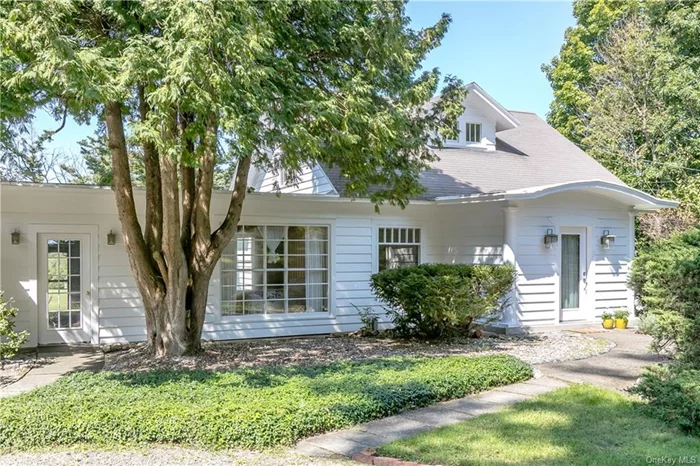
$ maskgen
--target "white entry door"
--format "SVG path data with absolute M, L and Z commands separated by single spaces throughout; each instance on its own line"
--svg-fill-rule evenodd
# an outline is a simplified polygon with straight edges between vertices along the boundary
M 585 306 L 587 283 L 586 275 L 588 267 L 587 240 L 585 228 L 561 228 L 560 293 L 561 321 L 570 321 L 583 320 L 587 319 Z
M 77 343 L 90 342 L 89 319 L 91 303 L 90 288 L 90 234 L 39 234 L 38 239 L 38 274 L 39 344 Z

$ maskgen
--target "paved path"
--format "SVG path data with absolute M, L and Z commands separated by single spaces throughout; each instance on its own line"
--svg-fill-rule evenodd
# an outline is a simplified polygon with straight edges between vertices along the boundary
M 440 403 L 427 407 L 359 425 L 347 430 L 333 432 L 306 439 L 299 443 L 293 451 L 319 457 L 336 457 L 351 456 L 367 448 L 374 448 L 396 440 L 412 436 L 421 432 L 464 421 L 483 414 L 496 411 L 515 403 L 569 385 L 565 382 L 545 377 L 541 377 L 524 382 L 503 387 L 476 395 Z
M 584 382 L 605 388 L 623 390 L 633 385 L 639 376 L 642 367 L 651 365 L 666 360 L 663 356 L 651 353 L 646 350 L 651 340 L 649 336 L 635 333 L 634 329 L 626 330 L 613 330 L 592 334 L 590 336 L 607 339 L 615 343 L 616 347 L 607 353 L 586 359 L 544 364 L 535 366 L 544 374 L 549 377 L 569 382 L 576 383 Z
M 20 379 L 9 385 L 0 388 L 0 398 L 17 395 L 54 382 L 63 376 L 73 372 L 89 370 L 90 371 L 99 371 L 104 365 L 104 354 L 99 349 L 85 348 L 38 348 L 38 359 L 47 361 L 39 366 L 33 368 Z
M 610 352 L 586 359 L 538 365 L 534 366 L 541 377 L 524 382 L 499 388 L 480 394 L 439 404 L 359 425 L 347 430 L 333 432 L 306 439 L 299 443 L 293 451 L 319 457 L 342 457 L 351 456 L 367 448 L 374 448 L 393 441 L 409 437 L 421 432 L 464 421 L 482 414 L 497 411 L 509 405 L 571 384 L 584 382 L 603 387 L 621 390 L 634 384 L 642 367 L 662 361 L 663 357 L 647 352 L 650 337 L 635 333 L 634 328 L 624 331 L 618 330 L 593 333 L 591 336 L 607 339 L 617 344 Z

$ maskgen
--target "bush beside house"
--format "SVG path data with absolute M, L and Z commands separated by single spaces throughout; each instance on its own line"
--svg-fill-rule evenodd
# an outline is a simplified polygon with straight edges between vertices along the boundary
M 692 230 L 655 243 L 640 253 L 633 263 L 630 278 L 630 284 L 637 296 L 639 306 L 637 311 L 645 316 L 646 329 L 654 339 L 654 344 L 657 348 L 670 347 L 675 348 L 677 360 L 696 368 L 700 368 L 700 226 Z
M 478 326 L 497 317 L 505 296 L 513 286 L 515 279 L 515 269 L 509 265 L 423 264 L 416 266 L 384 270 L 371 276 L 371 288 L 376 295 L 387 307 L 387 312 L 395 326 L 394 331 L 400 336 L 430 339 L 443 337 L 458 333 L 471 335 Z
M 29 333 L 25 331 L 21 332 L 15 331 L 15 320 L 19 309 L 12 306 L 12 302 L 3 300 L 3 292 L 0 290 L 0 366 L 7 359 L 14 357 L 19 350 L 26 341 Z
M 646 409 L 653 414 L 691 434 L 700 435 L 700 226 L 692 230 L 655 243 L 639 254 L 632 267 L 630 282 L 638 297 L 642 319 L 641 329 L 652 336 L 654 350 L 668 350 L 676 359 L 675 364 L 648 368 L 643 374 L 639 383 L 633 390 L 649 401 Z

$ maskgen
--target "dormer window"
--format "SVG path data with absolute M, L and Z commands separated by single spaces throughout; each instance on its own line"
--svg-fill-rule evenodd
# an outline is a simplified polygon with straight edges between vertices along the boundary
M 481 123 L 467 123 L 466 128 L 465 135 L 467 143 L 481 143 Z

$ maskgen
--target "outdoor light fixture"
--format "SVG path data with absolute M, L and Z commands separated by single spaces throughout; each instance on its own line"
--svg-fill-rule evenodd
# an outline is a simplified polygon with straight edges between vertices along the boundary
M 11 244 L 16 245 L 20 244 L 20 232 L 19 230 L 15 230 L 15 231 L 11 233 Z
M 601 238 L 601 244 L 604 250 L 605 249 L 609 249 L 611 245 L 614 245 L 616 237 L 615 235 L 611 235 L 608 229 L 603 231 L 603 235 Z
M 115 245 L 116 243 L 116 235 L 111 229 L 107 235 L 107 244 L 110 245 Z
M 547 229 L 547 231 L 544 237 L 544 242 L 545 248 L 550 249 L 554 246 L 555 245 L 553 244 L 558 242 L 558 235 L 557 235 L 553 233 L 553 229 Z

